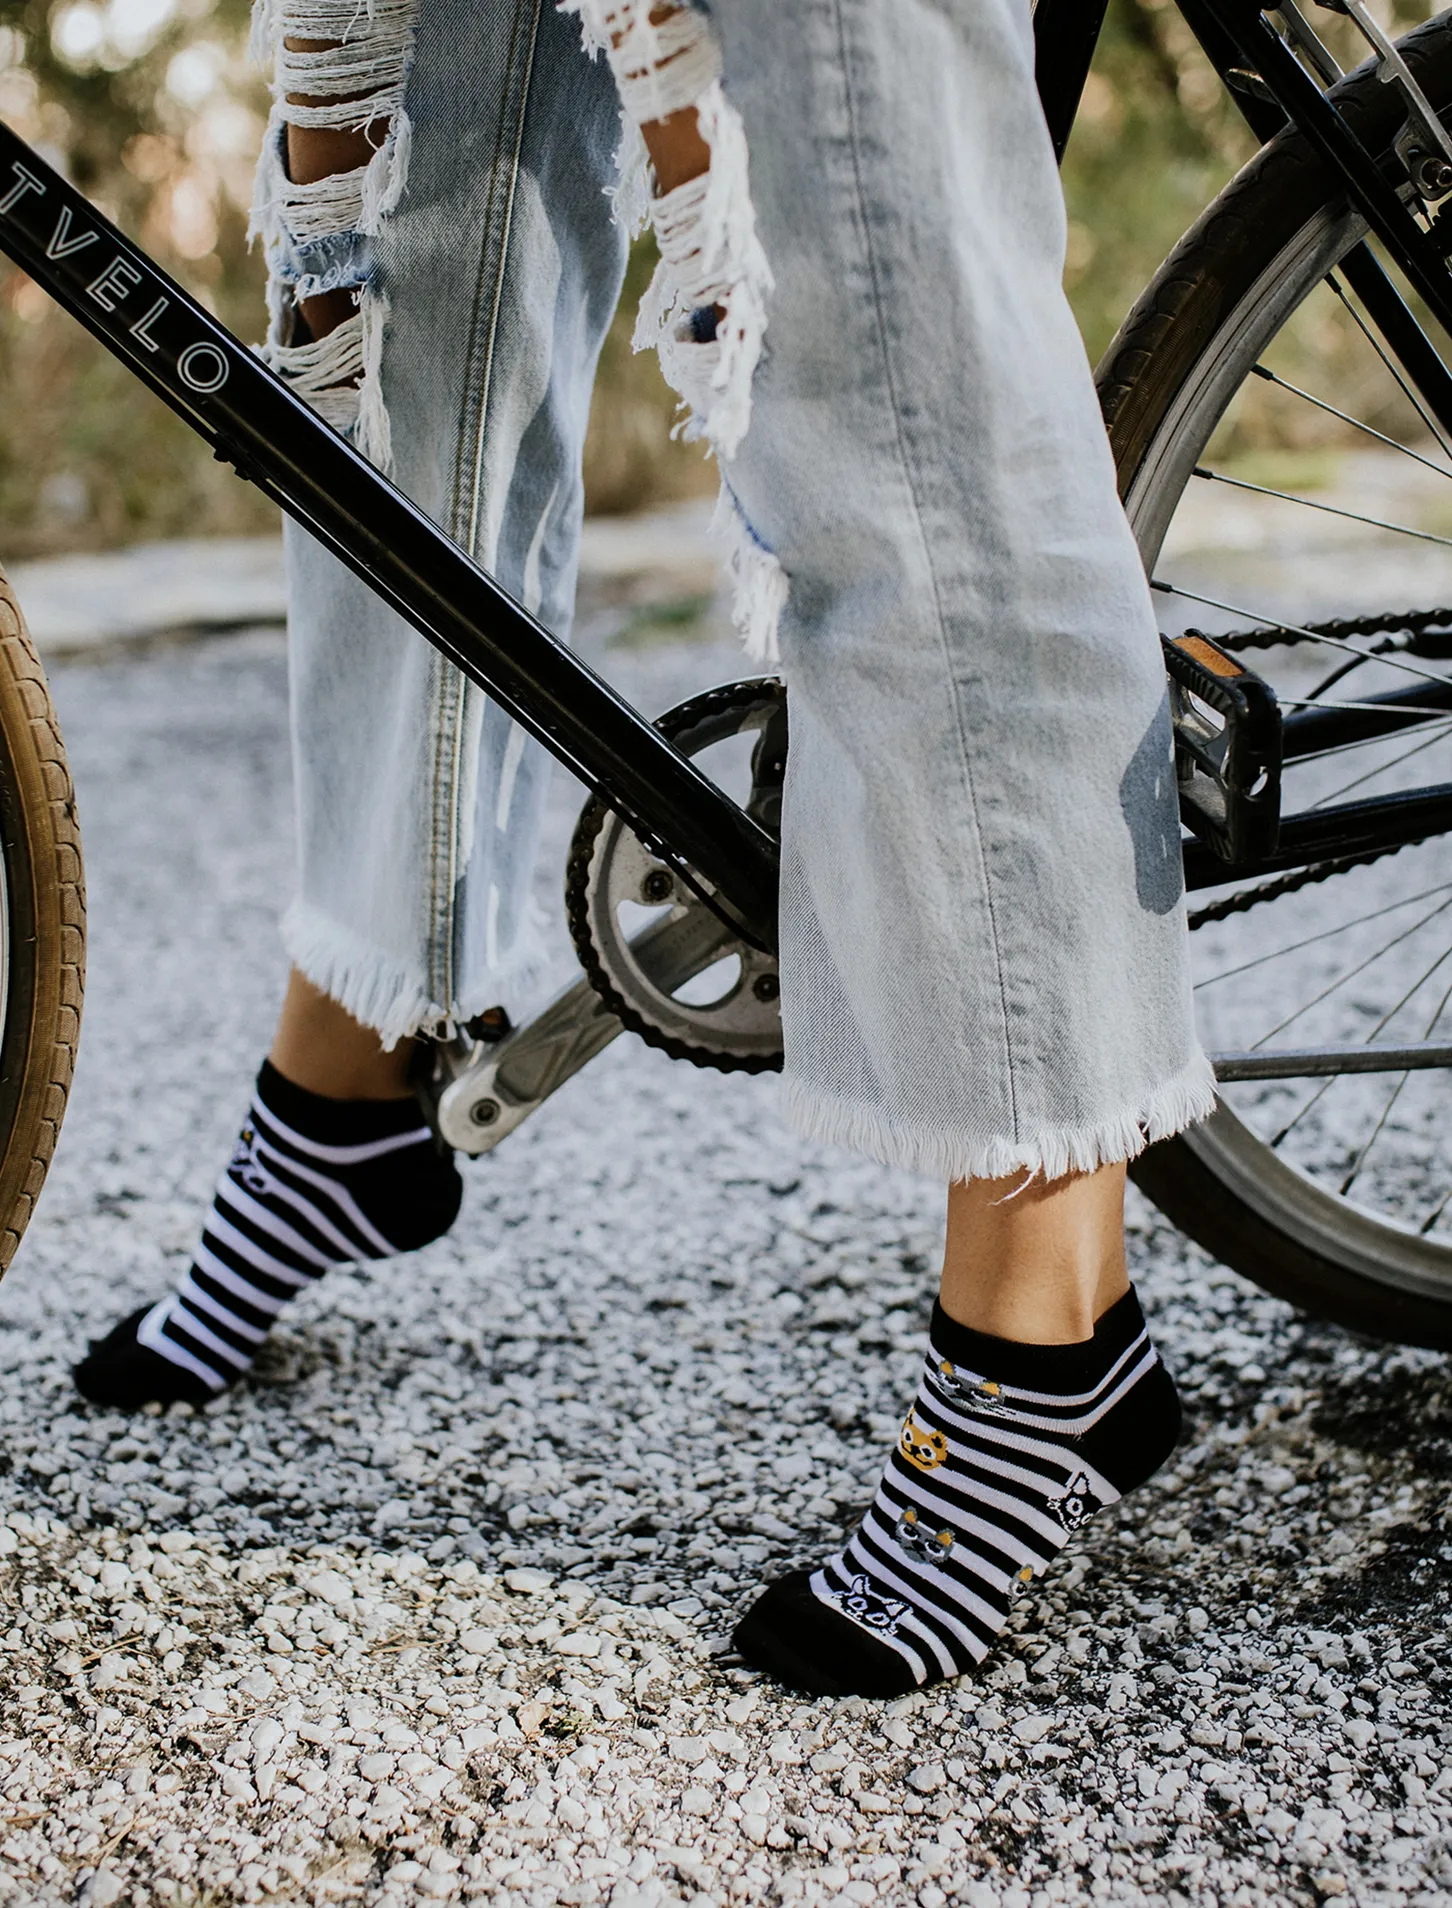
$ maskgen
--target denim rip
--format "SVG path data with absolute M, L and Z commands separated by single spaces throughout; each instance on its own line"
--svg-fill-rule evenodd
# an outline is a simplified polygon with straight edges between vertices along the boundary
M 376 282 L 369 241 L 385 216 L 396 208 L 406 186 L 412 127 L 403 103 L 416 26 L 418 0 L 257 0 L 253 18 L 253 51 L 271 64 L 273 102 L 254 198 L 249 235 L 262 239 L 268 265 L 269 333 L 261 355 L 327 422 L 352 436 L 360 451 L 386 472 L 392 464 L 391 435 L 378 372 L 389 301 Z M 289 179 L 286 160 L 287 126 L 356 132 L 387 119 L 388 132 L 366 165 L 303 185 Z M 322 339 L 296 342 L 296 310 L 304 299 L 343 288 L 356 292 L 358 310 Z M 289 38 L 324 43 L 324 51 L 297 51 L 285 44 Z M 301 104 L 292 95 L 322 103 Z
M 579 15 L 586 50 L 607 57 L 620 96 L 624 131 L 620 161 L 622 180 L 640 177 L 639 127 L 694 106 L 711 161 L 705 172 L 662 195 L 642 198 L 637 189 L 617 198 L 617 214 L 652 225 L 661 257 L 640 308 L 633 341 L 636 351 L 655 349 L 666 381 L 681 399 L 682 415 L 673 433 L 689 441 L 703 440 L 723 469 L 715 526 L 725 538 L 733 620 L 753 661 L 779 661 L 779 626 L 789 587 L 781 563 L 743 512 L 724 471 L 750 428 L 753 379 L 763 353 L 772 273 L 758 236 L 751 191 L 748 146 L 740 114 L 723 93 L 720 45 L 705 13 L 693 5 L 663 6 L 659 0 L 561 0 L 561 10 Z M 701 312 L 717 314 L 708 335 L 702 336 Z

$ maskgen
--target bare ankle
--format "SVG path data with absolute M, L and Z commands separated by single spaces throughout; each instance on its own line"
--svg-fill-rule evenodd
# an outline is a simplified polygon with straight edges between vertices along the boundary
M 296 970 L 292 972 L 270 1057 L 273 1067 L 294 1085 L 327 1098 L 343 1100 L 381 1100 L 405 1097 L 409 1091 L 409 1072 L 414 1043 L 406 1039 L 387 1049 L 373 1029 L 364 1026 Z

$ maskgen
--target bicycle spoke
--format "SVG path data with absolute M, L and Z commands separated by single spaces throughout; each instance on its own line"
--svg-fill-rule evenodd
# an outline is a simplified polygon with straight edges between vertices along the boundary
M 1372 332 L 1351 302 L 1335 275 L 1327 274 L 1326 282 L 1397 384 L 1445 452 L 1452 458 L 1452 446 L 1444 435 L 1441 427 L 1417 391 L 1413 388 L 1380 341 Z
M 1342 975 L 1251 1044 L 1251 1051 L 1258 1050 L 1301 1017 L 1413 935 L 1452 907 L 1450 898 Z M 1389 1015 L 1377 1026 L 1376 1033 L 1385 1025 Z
M 1379 442 L 1405 455 L 1441 476 L 1452 479 L 1452 470 L 1437 463 L 1405 445 L 1287 380 L 1263 365 L 1258 364 L 1253 367 L 1254 375 L 1281 388 Z
M 1317 701 L 1302 697 L 1287 696 L 1277 693 L 1277 702 L 1279 707 L 1364 713 L 1377 707 L 1372 701 Z M 1399 716 L 1446 719 L 1448 711 L 1425 705 L 1410 705 L 1402 704 L 1391 710 L 1381 709 L 1376 711 L 1380 715 L 1392 714 Z M 1343 748 L 1359 745 L 1354 743 L 1345 743 L 1332 750 L 1318 753 L 1338 753 Z M 1368 741 L 1386 741 L 1386 734 L 1362 739 Z M 1308 756 L 1295 758 L 1295 764 L 1317 758 Z M 1446 678 L 1427 678 L 1445 686 Z
M 1442 952 L 1432 964 L 1387 1012 L 1370 1032 L 1362 1044 L 1370 1046 L 1391 1021 L 1452 953 L 1452 946 Z M 1277 1150 L 1292 1130 L 1336 1083 L 1339 1076 L 1330 1075 L 1294 1117 L 1280 1131 L 1271 1142 L 1272 1148 Z
M 1293 761 L 1285 765 L 1287 770 L 1298 770 L 1309 764 L 1349 753 L 1353 750 L 1373 747 L 1385 743 L 1389 738 L 1388 733 L 1379 733 L 1336 744 L 1295 757 Z M 1444 736 L 1452 732 L 1452 719 L 1443 712 L 1440 723 L 1435 725 Z M 1367 704 L 1331 705 L 1304 703 L 1298 706 L 1329 707 L 1340 707 L 1365 710 Z
M 1433 745 L 1446 739 L 1447 730 L 1444 726 L 1441 733 L 1426 737 L 1391 760 L 1372 769 L 1323 796 L 1319 797 L 1309 805 L 1311 809 L 1321 808 L 1406 762 Z
M 1386 531 L 1452 548 L 1452 538 L 1435 533 L 1417 530 L 1409 526 L 1371 517 L 1342 507 L 1321 502 L 1227 475 L 1203 466 L 1198 466 L 1191 472 L 1194 477 L 1207 481 L 1215 482 L 1266 497 L 1286 502 Z
M 1374 645 L 1359 658 L 1342 663 L 1309 692 L 1309 700 L 1316 701 L 1323 697 L 1329 689 L 1364 665 L 1401 646 L 1393 638 Z
M 1448 1189 L 1431 1213 L 1418 1229 L 1420 1235 L 1425 1236 L 1429 1234 L 1437 1222 L 1443 1215 L 1452 1199 L 1452 1189 Z
M 1236 976 L 1375 920 L 1384 918 L 1391 913 L 1452 889 L 1452 882 L 1446 882 L 1421 892 L 1313 934 L 1200 981 L 1194 983 L 1196 991 Z
M 1340 1191 L 1342 1197 L 1348 1196 L 1374 1145 L 1384 1129 L 1394 1107 L 1410 1077 L 1409 1073 L 1403 1073 L 1399 1078 L 1372 1133 L 1341 1184 Z M 1452 986 L 1448 987 L 1421 1037 L 1428 1041 L 1452 997 Z

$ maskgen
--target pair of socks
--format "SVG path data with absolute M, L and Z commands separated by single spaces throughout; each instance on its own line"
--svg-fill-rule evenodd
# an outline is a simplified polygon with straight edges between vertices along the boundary
M 93 1403 L 130 1411 L 150 1402 L 205 1402 L 245 1375 L 282 1310 L 334 1266 L 381 1259 L 428 1244 L 451 1226 L 461 1203 L 462 1183 L 451 1156 L 440 1152 L 415 1100 L 337 1101 L 301 1089 L 264 1062 L 235 1151 L 223 1174 L 191 1265 L 173 1293 L 123 1320 L 73 1371 L 76 1387 Z
M 1131 1290 L 1109 1310 L 1083 1344 L 1024 1346 L 969 1330 L 935 1307 L 922 1380 L 869 1510 L 843 1548 L 815 1570 L 796 1573 L 768 1587 L 736 1628 L 734 1645 L 746 1661 L 811 1694 L 891 1697 L 974 1668 L 990 1650 L 1013 1606 L 1090 1517 L 1151 1476 L 1172 1450 L 1181 1427 L 1178 1400 Z M 332 1267 L 390 1257 L 439 1238 L 457 1216 L 463 1187 L 451 1157 L 439 1151 L 413 1100 L 339 1102 L 306 1092 L 264 1063 L 246 1123 L 219 1186 L 192 1264 L 171 1295 L 123 1320 L 74 1370 L 81 1394 L 110 1409 L 215 1397 L 246 1373 L 284 1307 Z

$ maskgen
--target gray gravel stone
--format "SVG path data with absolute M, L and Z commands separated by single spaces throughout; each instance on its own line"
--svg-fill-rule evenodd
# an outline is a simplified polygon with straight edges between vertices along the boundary
M 0 1297 L 0 1834 L 0 1902 L 597 1904 L 869 1903 L 1016 1908 L 1090 1900 L 1189 1904 L 1452 1903 L 1447 1483 L 1452 1401 L 1444 1360 L 1354 1342 L 1249 1289 L 1136 1206 L 1130 1240 L 1136 1276 L 1187 1404 L 1187 1439 L 1166 1473 L 1066 1555 L 980 1676 L 888 1704 L 800 1701 L 723 1655 L 730 1624 L 763 1579 L 822 1555 L 866 1498 L 913 1381 L 942 1224 L 937 1188 L 792 1139 L 775 1120 L 773 1083 L 693 1072 L 623 1040 L 468 1179 L 456 1233 L 409 1262 L 332 1275 L 289 1316 L 251 1383 L 217 1404 L 126 1419 L 80 1406 L 65 1371 L 86 1337 L 162 1288 L 184 1263 L 273 1015 L 284 967 L 273 929 L 289 857 L 284 662 L 277 639 L 260 635 L 57 669 L 56 693 L 77 773 L 93 903 L 91 990 L 75 1102 L 36 1224 Z M 600 602 L 586 620 L 585 647 L 649 709 L 738 670 L 729 646 Z M 573 805 L 562 779 L 552 817 L 552 885 Z

